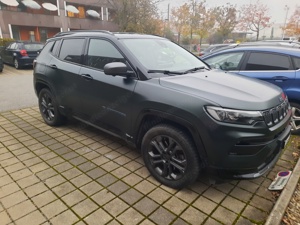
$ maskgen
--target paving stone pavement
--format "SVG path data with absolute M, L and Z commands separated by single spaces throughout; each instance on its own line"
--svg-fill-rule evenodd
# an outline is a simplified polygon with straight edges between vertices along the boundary
M 275 200 L 274 196 L 267 188 L 274 178 L 278 171 L 292 169 L 293 161 L 292 151 L 287 147 L 273 170 L 265 176 L 254 180 L 230 181 L 216 185 L 210 185 L 205 175 L 194 184 L 182 190 L 175 190 L 162 185 L 152 178 L 144 166 L 140 153 L 135 149 L 128 146 L 122 141 L 95 129 L 76 122 L 70 122 L 60 127 L 49 127 L 43 122 L 37 107 L 32 107 L 18 110 L 0 113 L 0 224 L 30 225 L 41 224 L 65 225 L 72 224 L 80 225 L 87 224 L 95 225 L 107 224 L 111 225 L 120 224 L 130 225 L 139 224 L 145 225 L 156 224 L 162 225 L 171 224 L 175 225 L 196 224 L 235 224 L 239 225 L 256 224 L 263 224 L 267 218 L 274 205 Z M 296 137 L 292 136 L 290 143 Z

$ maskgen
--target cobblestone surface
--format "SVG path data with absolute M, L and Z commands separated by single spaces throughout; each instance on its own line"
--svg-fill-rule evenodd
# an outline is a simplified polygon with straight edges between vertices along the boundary
M 49 127 L 43 122 L 37 107 L 0 113 L 0 218 L 1 224 L 61 224 L 145 224 L 263 224 L 272 208 L 275 200 L 274 195 L 267 189 L 278 171 L 291 169 L 293 160 L 292 151 L 287 147 L 274 169 L 265 176 L 254 180 L 234 181 L 211 186 L 204 174 L 195 184 L 182 190 L 175 190 L 162 185 L 155 180 L 149 174 L 138 151 L 129 147 L 120 140 L 94 129 L 75 122 L 69 123 L 61 127 Z

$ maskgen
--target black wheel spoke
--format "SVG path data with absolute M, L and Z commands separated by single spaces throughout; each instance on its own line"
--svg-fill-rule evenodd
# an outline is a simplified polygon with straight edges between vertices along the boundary
M 174 148 L 176 147 L 176 143 L 173 139 L 169 141 L 171 142 L 170 143 L 168 147 L 167 148 L 168 153 L 169 152 L 173 152 Z
M 158 141 L 154 140 L 151 142 L 151 143 L 160 154 L 164 153 L 162 152 L 164 151 L 160 148 L 160 144 L 156 142 Z
M 172 138 L 167 136 L 157 136 L 151 140 L 151 146 L 153 146 L 149 149 L 148 153 L 151 162 L 157 174 L 166 179 L 171 180 L 176 180 L 181 178 L 184 174 L 187 166 L 185 153 L 181 146 Z

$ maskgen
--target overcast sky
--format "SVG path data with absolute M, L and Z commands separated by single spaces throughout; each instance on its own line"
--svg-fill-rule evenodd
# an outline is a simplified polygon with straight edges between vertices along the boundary
M 271 17 L 272 22 L 277 23 L 281 23 L 283 24 L 287 13 L 289 19 L 297 5 L 300 6 L 300 1 L 298 0 L 260 0 L 261 3 L 267 5 L 269 8 L 269 14 L 272 18 Z M 253 4 L 257 1 L 255 0 L 232 0 L 228 1 L 220 0 L 206 0 L 206 5 L 209 7 L 213 7 L 217 6 L 224 5 L 228 2 L 233 5 L 236 5 L 238 9 L 241 5 L 248 4 L 252 3 Z M 168 4 L 170 4 L 170 8 L 177 7 L 187 2 L 190 2 L 190 0 L 162 0 L 162 1 L 159 5 L 160 10 L 163 12 L 165 18 L 167 18 L 167 12 Z M 287 5 L 289 9 L 285 11 L 285 5 Z M 199 2 L 201 1 L 199 0 L 194 0 Z

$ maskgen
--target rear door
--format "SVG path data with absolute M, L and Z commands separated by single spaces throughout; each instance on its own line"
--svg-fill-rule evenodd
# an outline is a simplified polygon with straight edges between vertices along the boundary
M 285 91 L 292 85 L 295 79 L 296 72 L 291 59 L 289 55 L 267 52 L 256 52 L 252 51 L 254 52 L 250 52 L 242 67 L 238 74 L 240 74 L 255 78 L 261 79 L 274 84 L 281 87 Z
M 9 44 L 4 50 L 3 48 L 3 60 L 4 62 L 12 64 L 13 62 L 14 55 L 17 47 L 17 43 L 13 43 Z
M 85 43 L 85 38 L 75 38 L 71 39 L 65 39 L 61 41 L 61 45 L 60 50 L 56 53 L 53 54 L 58 56 L 52 57 L 51 61 L 47 63 L 47 74 L 49 78 L 49 82 L 51 82 L 53 87 L 55 87 L 55 92 L 60 103 L 60 106 L 67 110 L 69 110 L 76 114 L 82 105 L 78 97 L 78 93 L 76 92 L 76 88 L 78 84 L 81 80 L 79 73 L 82 64 L 83 56 L 83 51 Z M 58 47 L 55 44 L 54 47 Z

